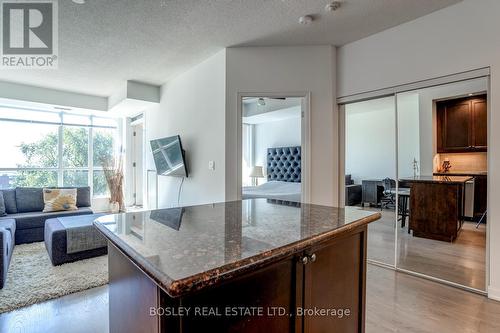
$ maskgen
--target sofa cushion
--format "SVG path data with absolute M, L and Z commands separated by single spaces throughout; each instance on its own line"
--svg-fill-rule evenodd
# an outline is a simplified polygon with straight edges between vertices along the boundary
M 91 206 L 90 187 L 78 187 L 77 190 L 77 207 L 89 207 Z
M 16 189 L 16 201 L 18 213 L 31 212 L 41 212 L 44 207 L 43 196 L 43 192 L 42 188 L 18 187 Z
M 44 213 L 40 212 L 28 212 L 24 213 L 12 214 L 7 216 L 8 218 L 15 219 L 16 223 L 16 228 L 19 230 L 35 228 L 44 228 L 45 221 L 48 219 L 53 218 L 65 216 L 71 216 L 89 214 L 93 213 L 91 209 L 87 207 L 84 207 L 77 210 L 69 211 L 64 211 Z M 5 219 L 5 217 L 2 218 Z
M 0 191 L 0 216 L 6 216 L 7 212 L 6 214 L 5 202 L 4 201 L 3 192 Z
M 5 189 L 1 191 L 3 195 L 7 215 L 8 214 L 13 214 L 18 213 L 16 201 L 16 194 L 15 189 Z
M 48 212 L 63 211 L 77 210 L 76 202 L 77 192 L 76 188 L 70 189 L 62 189 L 58 188 L 56 189 L 45 188 L 43 191 L 44 207 L 43 211 L 44 213 Z
M 83 187 L 51 187 L 49 188 L 69 189 L 76 188 L 77 190 L 77 207 L 90 207 L 91 205 L 90 188 L 89 186 Z

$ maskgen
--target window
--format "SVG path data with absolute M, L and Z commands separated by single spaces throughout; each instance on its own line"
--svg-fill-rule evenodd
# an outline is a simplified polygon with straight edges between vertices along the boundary
M 57 167 L 58 159 L 57 151 L 58 147 L 58 125 L 35 124 L 31 123 L 8 121 L 0 121 L 0 145 L 1 149 L 0 160 L 0 168 L 46 168 Z
M 102 167 L 102 161 L 113 157 L 118 141 L 118 134 L 117 123 L 115 119 L 95 116 L 4 107 L 0 106 L 0 167 L 0 189 L 21 186 L 43 187 L 48 186 L 91 186 L 94 196 L 103 196 L 109 194 Z
M 89 129 L 85 127 L 77 127 L 69 126 L 63 128 L 63 167 L 77 168 L 80 167 L 88 167 L 89 157 L 88 151 L 89 141 Z
M 94 170 L 93 173 L 94 194 L 94 195 L 98 196 L 102 196 L 109 195 L 109 191 L 106 180 L 104 175 L 104 171 L 102 170 Z

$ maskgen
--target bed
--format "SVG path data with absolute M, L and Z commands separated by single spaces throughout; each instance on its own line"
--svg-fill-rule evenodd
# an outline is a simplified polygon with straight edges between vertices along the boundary
M 259 198 L 263 198 L 299 202 L 301 201 L 301 146 L 290 147 L 268 148 L 267 153 L 267 182 L 259 186 L 247 187 L 242 188 L 242 199 Z

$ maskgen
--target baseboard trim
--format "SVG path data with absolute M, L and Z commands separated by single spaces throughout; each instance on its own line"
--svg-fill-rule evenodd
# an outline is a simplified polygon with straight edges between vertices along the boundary
M 500 301 L 500 289 L 489 286 L 488 289 L 488 298 L 498 301 Z

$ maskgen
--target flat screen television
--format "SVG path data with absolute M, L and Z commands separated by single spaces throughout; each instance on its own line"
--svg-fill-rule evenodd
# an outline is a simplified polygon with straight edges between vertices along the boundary
M 167 209 L 154 210 L 150 212 L 150 218 L 151 219 L 178 231 L 180 228 L 184 211 L 184 208 L 171 208 Z
M 185 159 L 185 153 L 182 147 L 180 136 L 174 136 L 152 140 L 150 142 L 154 160 L 156 166 L 157 174 L 160 175 L 182 177 L 187 177 L 188 175 Z

